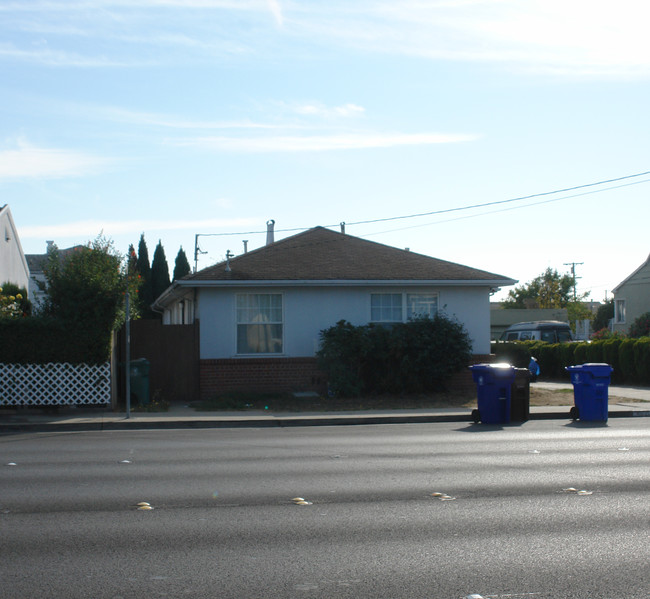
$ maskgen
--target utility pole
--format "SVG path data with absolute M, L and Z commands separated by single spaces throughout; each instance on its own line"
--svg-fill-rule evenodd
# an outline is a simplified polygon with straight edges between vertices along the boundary
M 564 265 L 571 266 L 571 270 L 573 281 L 573 287 L 574 303 L 577 299 L 576 284 L 576 280 L 582 277 L 576 277 L 575 271 L 575 267 L 579 265 L 583 265 L 585 263 L 581 262 L 580 263 L 574 262 L 570 262 L 572 263 L 564 263 Z

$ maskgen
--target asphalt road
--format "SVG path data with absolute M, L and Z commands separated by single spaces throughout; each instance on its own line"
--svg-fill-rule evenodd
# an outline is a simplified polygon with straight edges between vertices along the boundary
M 0 440 L 0 596 L 7 599 L 32 597 L 107 598 L 155 597 L 230 598 L 461 598 L 473 594 L 494 598 L 534 598 L 647 599 L 650 595 L 650 418 L 610 420 L 608 424 L 537 421 L 503 428 L 460 423 L 446 424 L 270 429 L 229 429 L 1 435 Z M 153 510 L 137 510 L 138 502 L 149 502 Z M 302 496 L 306 505 L 292 502 Z

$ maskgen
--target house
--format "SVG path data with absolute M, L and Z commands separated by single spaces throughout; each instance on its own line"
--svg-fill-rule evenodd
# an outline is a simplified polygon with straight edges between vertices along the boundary
M 645 262 L 612 290 L 614 297 L 614 309 L 613 332 L 627 333 L 632 323 L 643 314 L 650 311 L 650 255 Z
M 0 210 L 0 286 L 5 283 L 12 283 L 21 288 L 27 289 L 29 284 L 29 268 L 18 235 L 17 230 L 8 205 L 3 205 Z
M 344 319 L 354 325 L 403 321 L 414 315 L 431 315 L 440 310 L 463 323 L 472 340 L 474 354 L 490 354 L 490 294 L 495 288 L 515 284 L 510 278 L 355 237 L 319 226 L 235 257 L 174 282 L 155 302 L 154 309 L 162 313 L 164 324 L 189 324 L 198 319 L 200 328 L 200 397 L 208 397 L 215 392 L 239 387 L 304 390 L 323 388 L 316 362 L 320 331 Z

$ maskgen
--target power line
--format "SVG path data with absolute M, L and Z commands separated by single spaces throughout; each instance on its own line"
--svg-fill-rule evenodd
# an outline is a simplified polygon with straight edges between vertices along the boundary
M 351 226 L 366 224 L 370 224 L 430 216 L 474 209 L 511 203 L 552 195 L 589 188 L 643 176 L 650 175 L 650 171 L 643 172 L 581 185 L 502 200 L 427 212 L 353 222 L 346 223 Z M 225 236 L 262 234 L 267 231 L 243 231 L 243 232 L 196 234 L 200 236 Z M 302 231 L 310 227 L 294 227 L 296 228 L 277 229 L 276 232 L 287 232 Z M 592 193 L 596 193 L 603 190 L 596 190 L 584 193 L 548 201 L 555 201 Z M 324 226 L 328 228 L 339 226 L 339 223 Z M 644 183 L 650 180 L 626 184 L 630 185 Z M 615 189 L 621 185 L 608 189 Z M 536 205 L 533 203 L 526 206 Z

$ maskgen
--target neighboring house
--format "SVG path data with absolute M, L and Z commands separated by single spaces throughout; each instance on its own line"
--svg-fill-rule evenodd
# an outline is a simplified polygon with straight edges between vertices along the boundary
M 490 319 L 491 339 L 496 340 L 500 339 L 501 334 L 511 325 L 523 322 L 546 320 L 569 322 L 567 308 L 549 309 L 533 308 L 529 309 L 523 308 L 503 308 L 501 303 L 493 302 L 490 306 Z
M 57 249 L 54 241 L 47 241 L 47 250 L 45 254 L 27 254 L 26 258 L 29 268 L 30 275 L 29 282 L 29 292 L 30 298 L 35 307 L 40 306 L 44 300 L 47 294 L 46 287 L 47 281 L 45 271 L 50 253 L 56 249 L 61 260 L 63 260 L 73 252 L 83 246 L 76 246 L 61 250 Z
M 8 205 L 3 205 L 0 210 L 0 286 L 5 283 L 12 283 L 16 285 L 20 288 L 28 289 L 29 283 L 29 268 L 18 235 L 17 230 Z
M 623 281 L 616 286 L 612 291 L 614 295 L 614 309 L 613 332 L 627 333 L 632 323 L 643 314 L 650 311 L 650 255 L 646 261 Z
M 200 326 L 200 389 L 204 398 L 217 391 L 239 387 L 281 388 L 299 390 L 323 387 L 314 356 L 319 347 L 320 332 L 344 319 L 355 325 L 402 322 L 415 315 L 432 315 L 439 311 L 462 322 L 472 339 L 474 354 L 490 354 L 490 294 L 495 288 L 516 284 L 514 279 L 365 240 L 321 227 L 317 227 L 235 257 L 174 282 L 155 302 L 154 309 L 163 313 L 163 324 L 189 324 L 198 319 Z

